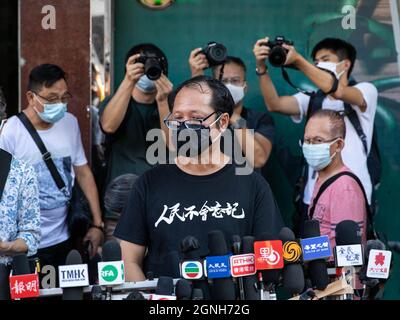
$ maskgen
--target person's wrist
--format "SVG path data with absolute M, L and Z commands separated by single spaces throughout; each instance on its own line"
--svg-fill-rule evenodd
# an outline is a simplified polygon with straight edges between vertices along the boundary
M 267 74 L 268 72 L 268 67 L 264 64 L 256 67 L 256 72 L 257 76 L 262 76 Z

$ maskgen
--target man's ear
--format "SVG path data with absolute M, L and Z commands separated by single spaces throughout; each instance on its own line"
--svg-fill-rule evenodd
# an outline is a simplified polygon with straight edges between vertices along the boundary
M 245 84 L 244 89 L 244 94 L 246 95 L 248 91 L 248 85 L 246 80 L 244 83 Z
M 26 96 L 28 104 L 30 105 L 34 103 L 34 95 L 32 91 L 27 91 Z
M 338 143 L 337 141 L 338 145 L 336 151 L 339 152 L 343 151 L 343 150 L 345 146 L 345 142 L 343 138 L 342 137 L 339 141 L 338 139 Z

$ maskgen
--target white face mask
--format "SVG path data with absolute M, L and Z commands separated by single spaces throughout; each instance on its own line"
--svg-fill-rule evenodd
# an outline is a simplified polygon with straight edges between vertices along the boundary
M 345 62 L 343 61 L 342 61 L 338 63 L 337 64 L 332 62 L 319 62 L 316 66 L 319 68 L 323 69 L 328 70 L 335 74 L 336 78 L 339 80 L 342 75 L 347 71 L 345 70 L 344 70 L 338 74 L 337 71 L 337 67 Z
M 244 98 L 245 93 L 244 92 L 244 87 L 236 86 L 229 83 L 225 85 L 226 86 L 230 92 L 234 101 L 235 105 L 238 105 Z

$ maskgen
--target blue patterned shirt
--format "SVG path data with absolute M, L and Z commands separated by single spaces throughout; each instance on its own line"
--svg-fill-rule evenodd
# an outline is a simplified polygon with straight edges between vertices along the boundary
M 28 256 L 34 255 L 37 251 L 41 237 L 40 220 L 39 194 L 36 174 L 32 166 L 28 165 L 24 162 L 13 158 L 11 163 L 10 170 L 8 177 L 0 203 L 0 240 L 6 242 L 12 242 L 18 239 L 24 240 L 28 248 Z M 11 262 L 11 258 L 4 256 L 0 253 L 0 264 L 5 264 Z

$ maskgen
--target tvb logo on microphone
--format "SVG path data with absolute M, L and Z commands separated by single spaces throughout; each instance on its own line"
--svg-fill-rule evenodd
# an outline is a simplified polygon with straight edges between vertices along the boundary
M 124 271 L 124 265 L 123 261 L 115 261 L 111 262 L 102 262 L 98 263 L 99 285 L 109 286 L 110 285 L 117 285 L 122 284 L 125 282 Z
M 181 271 L 181 275 L 184 279 L 189 280 L 199 280 L 204 278 L 203 265 L 204 264 L 200 261 L 186 261 L 181 263 L 180 267 Z

